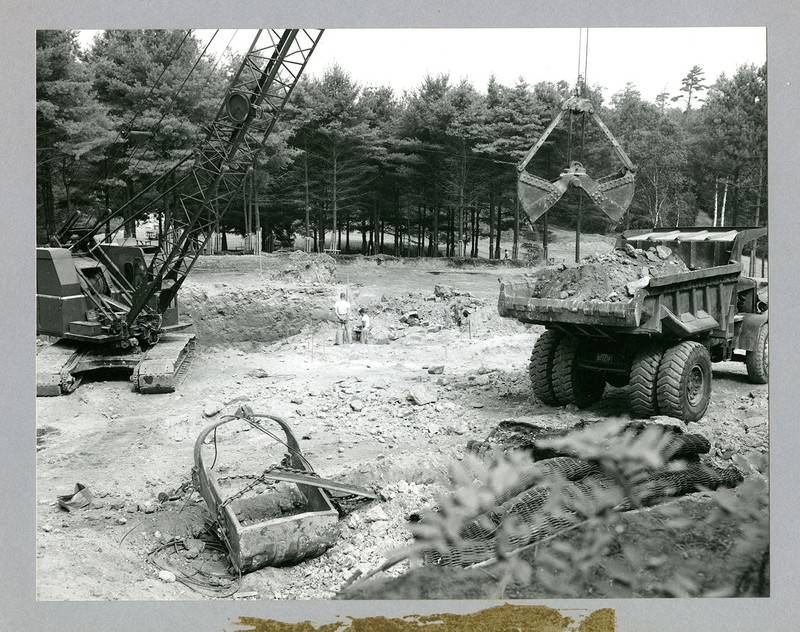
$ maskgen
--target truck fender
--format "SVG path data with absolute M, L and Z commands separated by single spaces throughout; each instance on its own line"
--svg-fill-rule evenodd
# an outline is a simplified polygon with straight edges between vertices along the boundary
M 750 351 L 755 350 L 757 342 L 759 329 L 761 325 L 768 322 L 768 311 L 760 314 L 745 314 L 741 326 L 734 348 Z

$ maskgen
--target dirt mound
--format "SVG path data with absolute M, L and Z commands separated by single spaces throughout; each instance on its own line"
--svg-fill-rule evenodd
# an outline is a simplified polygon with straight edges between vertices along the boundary
M 296 251 L 287 255 L 283 254 L 270 255 L 285 263 L 277 272 L 276 277 L 282 280 L 289 281 L 313 282 L 322 283 L 330 282 L 336 269 L 336 261 L 330 256 L 326 254 L 319 254 L 305 253 L 301 251 Z
M 329 255 L 297 251 L 289 253 L 275 253 L 262 255 L 218 256 L 201 257 L 192 276 L 183 287 L 179 296 L 181 318 L 193 322 L 199 343 L 210 346 L 244 342 L 259 343 L 271 342 L 300 333 L 303 329 L 333 318 L 332 306 L 337 295 L 336 288 L 330 284 L 336 269 L 336 261 Z
M 333 336 L 335 331 L 333 305 L 340 291 L 336 285 L 312 283 L 279 283 L 267 281 L 257 283 L 223 282 L 209 283 L 207 279 L 193 279 L 185 284 L 179 299 L 182 320 L 192 321 L 200 344 L 211 346 L 240 343 L 265 343 L 280 340 L 313 329 L 319 333 Z M 365 308 L 371 319 L 372 341 L 393 340 L 413 330 L 428 330 L 432 332 L 455 327 L 466 327 L 471 319 L 473 329 L 478 324 L 493 331 L 518 330 L 519 324 L 499 317 L 496 305 L 447 285 L 436 285 L 431 293 L 414 292 L 396 296 L 383 295 L 379 298 L 351 296 L 351 323 L 354 327 L 360 321 L 359 308 Z
M 594 254 L 584 259 L 576 266 L 560 265 L 543 269 L 536 276 L 536 281 L 532 290 L 532 296 L 537 298 L 564 299 L 587 301 L 595 300 L 612 302 L 626 300 L 633 292 L 638 285 L 645 286 L 650 278 L 656 278 L 688 271 L 686 264 L 668 248 L 661 246 L 651 248 L 646 251 L 628 246 L 624 249 L 617 249 L 611 252 Z
M 337 255 L 337 263 L 344 265 L 355 265 L 365 262 L 370 262 L 389 267 L 399 266 L 417 268 L 431 268 L 435 269 L 448 268 L 460 269 L 465 268 L 494 268 L 531 267 L 534 263 L 523 260 L 488 259 L 483 257 L 474 258 L 470 257 L 401 257 L 384 254 L 366 256 L 360 254 L 356 255 Z
M 332 286 L 318 285 L 281 285 L 268 282 L 259 287 L 242 287 L 221 283 L 206 287 L 187 282 L 182 291 L 179 302 L 182 318 L 193 322 L 198 341 L 205 345 L 214 345 L 247 342 L 270 342 L 300 333 L 303 328 L 332 318 L 332 306 L 335 299 L 335 291 Z
M 361 303 L 373 317 L 373 339 L 379 339 L 385 336 L 391 338 L 396 331 L 417 327 L 445 328 L 464 325 L 468 317 L 484 305 L 483 301 L 473 296 L 468 292 L 462 293 L 445 286 L 436 286 L 436 288 L 448 288 L 444 293 L 411 293 L 399 296 L 384 296 L 377 300 Z
M 482 299 L 467 291 L 462 291 L 450 285 L 435 285 L 432 293 L 408 293 L 396 296 L 383 296 L 378 299 L 354 300 L 354 310 L 365 307 L 372 320 L 372 341 L 393 340 L 403 335 L 421 331 L 435 333 L 443 329 L 471 327 L 473 332 L 514 333 L 522 330 L 525 326 L 513 320 L 500 317 L 495 302 Z

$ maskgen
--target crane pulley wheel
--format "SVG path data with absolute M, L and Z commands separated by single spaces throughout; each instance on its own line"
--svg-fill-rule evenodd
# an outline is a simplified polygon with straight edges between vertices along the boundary
M 236 123 L 240 124 L 244 122 L 249 114 L 250 110 L 250 101 L 245 95 L 240 92 L 232 92 L 227 98 L 225 106 L 227 115 Z

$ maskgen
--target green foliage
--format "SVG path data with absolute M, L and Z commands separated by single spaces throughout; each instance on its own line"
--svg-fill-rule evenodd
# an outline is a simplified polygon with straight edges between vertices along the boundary
M 469 552 L 475 550 L 475 541 L 465 538 L 467 524 L 482 524 L 487 533 L 494 530 L 494 549 L 490 559 L 479 563 L 497 582 L 496 598 L 503 598 L 510 588 L 535 584 L 550 597 L 586 597 L 585 590 L 602 585 L 607 596 L 625 597 L 647 595 L 687 597 L 705 595 L 707 590 L 696 578 L 706 570 L 690 559 L 676 565 L 669 561 L 684 554 L 680 544 L 694 531 L 717 534 L 733 565 L 722 580 L 718 580 L 707 596 L 763 595 L 768 593 L 768 577 L 764 565 L 768 555 L 768 488 L 762 474 L 765 464 L 752 464 L 740 458 L 737 464 L 748 476 L 737 489 L 721 489 L 710 494 L 716 510 L 699 509 L 700 518 L 687 512 L 689 505 L 674 501 L 658 507 L 657 513 L 647 509 L 647 520 L 659 523 L 658 541 L 627 537 L 634 524 L 629 516 L 660 501 L 664 492 L 653 487 L 652 472 L 680 471 L 680 463 L 665 463 L 664 455 L 675 435 L 656 425 L 640 430 L 628 429 L 621 432 L 617 422 L 597 423 L 561 438 L 537 442 L 537 448 L 554 450 L 600 466 L 601 476 L 584 478 L 577 485 L 558 473 L 532 475 L 530 456 L 516 452 L 501 454 L 488 464 L 469 454 L 451 469 L 452 491 L 439 497 L 439 509 L 414 526 L 415 545 L 398 553 L 397 559 L 436 553 L 469 562 Z M 518 493 L 523 475 L 526 488 L 546 492 L 546 501 L 531 516 L 508 510 L 510 499 Z M 659 567 L 674 569 L 671 573 L 657 575 Z M 539 535 L 530 541 L 518 539 L 533 533 Z M 505 515 L 497 525 L 488 517 Z M 670 534 L 674 534 L 674 546 L 670 548 Z
M 212 59 L 202 55 L 203 45 L 188 31 L 156 30 L 108 30 L 101 33 L 86 56 L 86 62 L 93 72 L 93 81 L 99 102 L 107 111 L 114 122 L 117 143 L 108 148 L 98 185 L 102 187 L 111 207 L 119 207 L 168 171 L 181 160 L 191 155 L 205 134 L 203 127 L 213 120 L 225 89 L 226 70 L 215 65 Z M 192 165 L 187 161 L 175 174 L 176 179 L 189 170 Z M 179 192 L 175 191 L 164 210 L 168 215 L 170 202 L 174 206 Z M 139 204 L 147 205 L 150 198 L 146 197 Z
M 733 185 L 729 198 L 730 209 L 727 214 L 729 225 L 767 225 L 767 191 L 766 174 L 767 146 L 766 127 L 767 105 L 766 66 L 760 68 L 750 65 L 738 68 L 733 77 L 729 78 L 722 74 L 709 91 L 708 96 L 694 127 L 697 140 L 693 148 L 692 158 L 702 200 L 713 211 L 714 182 L 718 179 L 726 179 Z
M 44 241 L 76 206 L 91 205 L 94 199 L 84 183 L 93 175 L 104 148 L 111 142 L 110 121 L 93 92 L 91 70 L 79 60 L 76 33 L 72 31 L 43 31 L 37 31 L 36 40 L 37 51 L 36 60 L 37 81 L 36 102 L 37 124 L 37 217 L 40 230 L 39 240 Z
M 664 114 L 660 108 L 643 100 L 638 90 L 629 85 L 625 90 L 614 95 L 608 123 L 618 130 L 617 137 L 634 163 L 638 166 L 635 196 L 624 220 L 626 228 L 648 228 L 672 225 L 694 225 L 696 212 L 692 207 L 687 169 L 689 152 L 686 132 L 677 121 Z

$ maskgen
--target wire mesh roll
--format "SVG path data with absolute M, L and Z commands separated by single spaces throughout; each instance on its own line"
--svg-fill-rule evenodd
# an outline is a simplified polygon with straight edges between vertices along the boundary
M 614 506 L 620 510 L 629 510 L 636 505 L 610 475 L 597 470 L 597 466 L 577 459 L 560 457 L 540 462 L 504 492 L 496 494 L 497 506 L 468 522 L 459 532 L 459 541 L 445 550 L 427 550 L 422 555 L 423 564 L 466 566 L 495 558 L 501 547 L 506 551 L 511 551 L 556 534 L 591 516 L 581 508 Z M 663 469 L 642 473 L 631 489 L 637 505 L 649 505 L 657 503 L 666 498 L 678 496 L 704 489 L 714 490 L 720 487 L 733 487 L 744 479 L 733 466 L 724 470 L 693 462 L 679 470 Z M 513 495 L 526 481 L 541 481 L 542 473 L 546 468 L 563 476 L 568 481 L 558 488 L 560 499 L 556 506 L 548 507 L 552 491 L 547 485 L 537 485 Z

